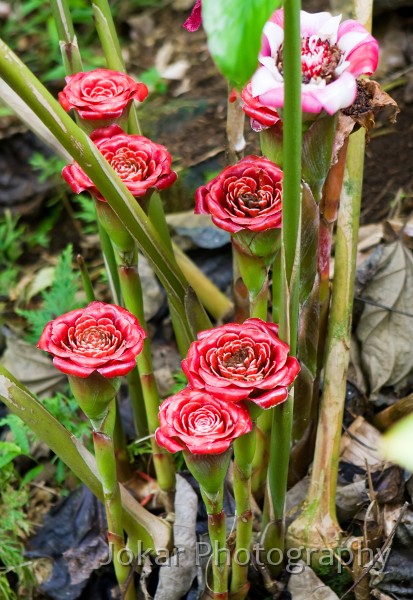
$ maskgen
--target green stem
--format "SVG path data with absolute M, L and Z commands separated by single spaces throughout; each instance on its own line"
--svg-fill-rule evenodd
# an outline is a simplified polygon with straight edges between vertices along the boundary
M 226 544 L 226 520 L 223 505 L 224 482 L 214 495 L 204 490 L 201 485 L 201 494 L 205 504 L 208 516 L 208 529 L 212 550 L 213 596 L 214 600 L 227 600 L 228 596 L 228 552 Z
M 62 56 L 66 73 L 68 75 L 83 71 L 82 62 L 70 12 L 69 3 L 65 0 L 50 0 L 53 17 L 55 22 L 60 42 Z
M 142 392 L 149 432 L 151 439 L 154 465 L 159 486 L 163 493 L 164 506 L 168 512 L 173 512 L 175 481 L 175 471 L 173 459 L 163 448 L 159 447 L 153 435 L 159 424 L 158 415 L 160 400 L 156 382 L 153 371 L 152 359 L 149 339 L 145 338 L 143 351 L 137 356 L 137 365 L 141 383 Z M 143 309 L 143 300 L 141 283 L 138 271 L 136 266 L 128 266 L 119 265 L 119 273 L 121 286 L 126 308 L 136 316 L 140 322 L 142 327 L 146 328 L 146 324 Z
M 293 356 L 296 352 L 298 323 L 299 282 L 297 252 L 299 248 L 300 220 L 302 120 L 301 99 L 301 67 L 300 0 L 285 0 L 284 5 L 284 89 L 285 95 L 283 113 L 283 167 L 284 171 L 283 188 L 282 259 L 282 288 L 280 312 L 280 338 L 290 344 L 290 351 Z M 263 543 L 266 550 L 273 548 L 284 549 L 284 510 L 287 485 L 293 409 L 293 394 L 290 393 L 287 401 L 273 408 L 273 417 L 268 476 L 268 487 L 264 504 L 263 525 Z
M 113 18 L 109 4 L 106 0 L 92 0 L 92 5 L 95 21 L 96 28 L 106 60 L 109 69 L 125 72 L 126 70 Z M 142 134 L 138 118 L 135 104 L 132 104 L 129 115 L 129 123 L 128 130 L 130 134 Z
M 149 432 L 141 383 L 138 370 L 135 368 L 127 374 L 128 388 L 133 416 L 135 429 L 138 438 L 142 438 L 147 436 Z
M 272 423 L 272 410 L 263 410 L 257 419 L 257 423 L 255 428 L 256 436 L 256 447 L 254 457 L 252 463 L 252 491 L 256 499 L 259 500 L 264 496 L 265 484 L 267 476 L 269 459 L 269 452 Z
M 232 564 L 231 587 L 230 586 L 231 599 L 236 600 L 243 600 L 247 595 L 250 586 L 248 582 L 248 559 L 250 552 L 253 522 L 251 504 L 251 486 L 252 464 L 255 451 L 256 441 L 255 427 L 251 432 L 240 437 L 234 440 L 234 494 L 236 505 L 236 531 L 235 554 Z
M 115 452 L 113 438 L 116 416 L 116 402 L 115 397 L 109 404 L 106 417 L 101 422 L 98 430 L 94 430 L 93 437 L 96 461 L 102 484 L 108 528 L 108 542 L 113 545 L 113 559 L 116 576 L 124 598 L 132 600 L 136 597 L 132 577 L 126 591 L 125 584 L 128 578 L 130 568 L 122 564 L 122 553 L 125 549 L 120 490 L 117 478 Z
M 139 247 L 149 260 L 165 289 L 177 313 L 188 347 L 200 329 L 208 329 L 211 325 L 205 311 L 191 292 L 182 273 L 176 266 L 176 262 L 139 205 L 118 176 L 103 157 L 91 140 L 82 132 L 43 86 L 4 43 L 0 40 L 0 74 L 26 103 L 73 157 L 92 180 L 138 243 Z M 188 293 L 192 302 L 188 305 Z
M 354 287 L 362 182 L 365 133 L 363 128 L 350 136 L 348 147 L 343 189 L 338 216 L 335 252 L 335 269 L 326 348 L 326 360 L 324 370 L 324 382 L 321 400 L 313 467 L 309 491 L 307 496 L 308 508 L 292 525 L 288 537 L 295 546 L 296 541 L 317 547 L 322 545 L 335 546 L 340 542 L 341 530 L 337 520 L 335 503 L 338 471 L 339 453 L 346 389 L 346 379 L 348 367 L 351 338 L 351 322 Z
M 121 291 L 114 250 L 110 238 L 97 219 L 100 242 L 100 245 L 106 270 L 110 290 L 113 301 L 116 305 L 121 305 Z
M 83 257 L 79 254 L 77 257 L 77 261 L 81 276 L 84 290 L 86 295 L 87 302 L 89 303 L 95 300 L 95 296 L 93 287 L 88 270 L 87 266 L 84 261 Z

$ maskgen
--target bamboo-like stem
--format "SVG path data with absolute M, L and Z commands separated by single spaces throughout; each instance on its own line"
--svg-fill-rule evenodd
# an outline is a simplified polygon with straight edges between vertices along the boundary
M 95 296 L 93 287 L 88 270 L 87 266 L 84 260 L 82 255 L 78 254 L 77 257 L 77 263 L 79 268 L 86 297 L 87 301 L 89 303 L 95 300 Z
M 60 42 L 62 55 L 66 74 L 70 75 L 83 70 L 82 62 L 72 21 L 70 12 L 69 3 L 65 0 L 50 0 L 53 17 L 55 22 Z
M 152 359 L 149 339 L 145 338 L 143 351 L 137 356 L 137 365 L 141 383 L 142 393 L 148 425 L 149 434 L 153 436 L 159 424 L 158 413 L 160 401 L 159 394 L 153 371 Z M 158 446 L 154 437 L 151 438 L 154 466 L 159 486 L 163 493 L 164 506 L 168 512 L 173 512 L 173 508 L 175 484 L 175 471 L 173 459 L 164 449 Z M 140 278 L 136 265 L 126 266 L 121 264 L 119 268 L 120 282 L 126 308 L 138 318 L 142 327 L 146 328 L 146 324 L 143 309 L 143 298 Z
M 307 499 L 308 509 L 290 526 L 288 543 L 296 547 L 297 543 L 309 545 L 313 548 L 325 547 L 326 539 L 330 548 L 340 544 L 341 530 L 337 520 L 335 504 L 339 456 L 339 452 L 346 388 L 346 378 L 348 367 L 351 336 L 351 318 L 352 312 L 362 180 L 365 132 L 361 129 L 350 137 L 348 147 L 343 189 L 338 216 L 335 252 L 335 269 L 326 348 L 326 359 L 323 392 L 321 400 L 314 460 L 311 481 Z
M 271 433 L 272 421 L 273 418 L 272 411 L 268 409 L 263 411 L 258 417 L 255 429 L 256 437 L 256 446 L 252 464 L 252 490 L 254 497 L 258 500 L 264 496 L 265 486 L 267 476 L 269 459 L 269 453 Z
M 126 549 L 124 538 L 121 497 L 117 476 L 115 454 L 113 438 L 116 416 L 116 401 L 114 397 L 108 406 L 106 417 L 98 425 L 97 429 L 94 428 L 93 437 L 96 461 L 102 484 L 108 528 L 108 542 L 113 545 L 113 561 L 116 575 L 123 597 L 127 600 L 134 600 L 136 596 L 132 577 L 126 590 L 125 585 L 128 579 L 130 568 L 122 564 L 122 552 Z
M 302 546 L 314 548 L 337 547 L 340 543 L 342 533 L 337 519 L 335 502 L 339 459 L 339 451 L 346 390 L 346 379 L 348 367 L 351 337 L 351 324 L 361 197 L 362 189 L 365 142 L 365 131 L 361 129 L 349 137 L 342 192 L 338 216 L 335 252 L 335 269 L 333 283 L 333 289 L 327 335 L 323 393 L 321 399 L 314 460 L 310 485 L 306 500 L 306 507 L 300 516 L 290 527 L 288 533 L 288 545 L 294 547 Z M 353 1 L 354 17 L 365 25 L 366 29 L 371 29 L 372 2 Z
M 228 552 L 226 546 L 226 524 L 225 513 L 223 507 L 223 502 L 224 484 L 222 484 L 215 494 L 211 494 L 201 487 L 201 494 L 205 504 L 208 516 L 208 530 L 212 548 L 213 600 L 228 600 Z
M 290 344 L 290 353 L 295 356 L 297 342 L 299 285 L 297 251 L 299 247 L 300 225 L 301 161 L 302 118 L 301 109 L 301 67 L 300 0 L 286 0 L 284 4 L 284 88 L 285 98 L 283 112 L 284 141 L 283 146 L 283 213 L 281 257 L 282 273 L 282 290 L 280 306 L 280 338 Z M 284 550 L 284 510 L 287 485 L 293 409 L 293 393 L 291 392 L 285 402 L 273 408 L 273 417 L 267 487 L 263 517 L 263 544 L 265 549 L 278 548 Z
M 251 486 L 252 462 L 255 452 L 256 438 L 255 429 L 250 432 L 234 440 L 234 479 L 233 484 L 236 507 L 236 529 L 235 558 L 232 563 L 232 570 L 230 592 L 230 598 L 234 600 L 243 600 L 247 595 L 250 586 L 248 580 L 248 560 L 251 543 L 253 522 L 251 504 Z

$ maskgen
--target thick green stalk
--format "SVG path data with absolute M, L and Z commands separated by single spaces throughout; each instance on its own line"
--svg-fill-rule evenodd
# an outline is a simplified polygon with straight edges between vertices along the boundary
M 365 144 L 365 131 L 361 129 L 349 137 L 342 192 L 338 216 L 335 252 L 335 269 L 333 283 L 333 289 L 327 335 L 323 391 L 321 399 L 314 460 L 311 480 L 304 511 L 297 520 L 293 522 L 288 531 L 288 545 L 293 547 L 336 548 L 340 543 L 342 533 L 337 519 L 335 502 L 336 496 L 339 456 L 339 450 L 346 391 L 346 381 L 349 359 L 351 336 L 351 325 L 361 198 L 362 188 Z M 353 0 L 354 17 L 371 31 L 372 2 Z
M 255 452 L 256 440 L 255 427 L 254 430 L 234 440 L 234 478 L 233 483 L 236 506 L 236 533 L 235 552 L 232 563 L 232 570 L 230 592 L 231 600 L 243 600 L 247 595 L 250 586 L 248 580 L 248 570 L 252 533 L 253 519 L 251 505 L 251 486 L 252 462 Z
M 226 545 L 226 524 L 225 513 L 223 509 L 223 504 L 224 482 L 219 489 L 216 493 L 212 494 L 208 492 L 201 486 L 201 494 L 205 504 L 208 516 L 208 529 L 212 550 L 212 564 L 213 582 L 212 591 L 214 600 L 228 600 L 228 551 Z
M 83 257 L 79 254 L 77 257 L 77 263 L 79 268 L 86 297 L 88 303 L 89 303 L 95 300 L 95 296 L 93 287 L 88 270 L 87 266 L 84 261 Z
M 55 22 L 61 47 L 62 54 L 65 70 L 68 75 L 83 71 L 82 62 L 70 12 L 69 3 L 65 0 L 50 0 L 53 17 Z
M 284 171 L 283 190 L 282 257 L 282 300 L 280 308 L 279 337 L 290 344 L 291 355 L 295 354 L 297 341 L 299 286 L 297 251 L 299 247 L 300 223 L 301 167 L 302 114 L 301 105 L 301 69 L 300 0 L 286 0 L 284 4 L 284 91 L 285 95 L 283 113 L 283 167 Z M 284 510 L 287 485 L 293 409 L 293 396 L 291 392 L 287 400 L 273 409 L 273 418 L 268 475 L 268 486 L 264 505 L 263 524 L 264 528 L 263 541 L 265 549 L 284 548 Z
M 252 463 L 252 491 L 257 500 L 263 499 L 268 469 L 271 432 L 273 415 L 271 410 L 265 410 L 258 416 L 255 429 L 256 437 L 256 445 L 255 452 Z
M 129 579 L 130 583 L 126 588 L 130 567 L 122 564 L 122 554 L 126 547 L 124 539 L 121 498 L 117 475 L 115 453 L 113 438 L 116 416 L 116 401 L 114 397 L 108 407 L 106 417 L 98 424 L 98 428 L 94 429 L 93 436 L 95 455 L 102 485 L 108 528 L 108 540 L 113 548 L 113 559 L 116 576 L 123 596 L 126 600 L 134 600 L 136 596 L 134 587 L 133 578 Z
M 126 227 L 136 240 L 140 248 L 150 262 L 164 287 L 176 311 L 188 345 L 193 341 L 198 330 L 210 328 L 209 319 L 190 289 L 182 273 L 176 266 L 175 259 L 158 235 L 155 228 L 150 222 L 138 203 L 89 138 L 82 132 L 43 86 L 4 43 L 0 40 L 0 74 L 35 113 L 91 178 Z
M 159 486 L 163 493 L 166 508 L 169 512 L 173 512 L 173 507 L 175 484 L 175 471 L 173 459 L 163 448 L 159 447 L 153 435 L 159 424 L 158 415 L 160 400 L 156 382 L 153 371 L 152 359 L 149 339 L 145 338 L 143 351 L 137 356 L 137 365 L 141 383 L 149 432 L 151 439 L 154 465 Z M 140 322 L 142 327 L 146 328 L 146 324 L 143 309 L 143 300 L 141 283 L 138 271 L 136 266 L 127 266 L 119 265 L 120 282 L 126 308 L 136 316 Z
M 341 530 L 337 520 L 335 504 L 339 457 L 339 446 L 341 435 L 351 337 L 351 321 L 353 300 L 362 181 L 365 131 L 361 129 L 350 137 L 348 147 L 343 189 L 341 196 L 337 225 L 335 252 L 335 269 L 326 348 L 326 356 L 323 391 L 321 400 L 314 460 L 311 481 L 307 499 L 307 508 L 291 526 L 289 532 L 289 545 L 303 544 L 313 547 L 336 547 L 340 540 Z

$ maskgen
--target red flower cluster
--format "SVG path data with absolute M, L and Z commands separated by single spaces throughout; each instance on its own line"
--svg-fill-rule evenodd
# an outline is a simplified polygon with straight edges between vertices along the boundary
M 143 83 L 136 82 L 126 74 L 116 71 L 101 68 L 88 72 L 80 72 L 66 78 L 67 86 L 58 94 L 59 102 L 66 111 L 75 109 L 81 118 L 87 120 L 113 120 L 119 118 L 129 107 L 133 99 L 141 102 L 148 96 L 148 87 Z
M 172 158 L 165 147 L 150 140 L 143 136 L 126 134 L 117 124 L 104 128 L 95 130 L 90 136 L 102 154 L 123 181 L 133 196 L 140 197 L 156 189 L 161 190 L 173 184 L 178 176 L 171 169 Z M 106 201 L 93 183 L 76 162 L 63 168 L 62 174 L 64 178 L 76 194 L 88 190 L 99 200 Z
M 160 426 L 156 432 L 157 442 L 171 452 L 185 449 L 195 454 L 219 454 L 227 449 L 235 438 L 251 430 L 252 425 L 248 412 L 246 401 L 250 401 L 265 409 L 287 400 L 288 387 L 292 384 L 300 369 L 297 359 L 288 355 L 289 347 L 278 338 L 278 326 L 252 317 L 241 324 L 231 323 L 199 333 L 197 341 L 193 342 L 182 364 L 183 370 L 188 379 L 188 386 L 181 392 L 169 398 L 162 403 L 159 414 Z
M 118 377 L 126 374 L 136 366 L 136 356 L 141 352 L 146 334 L 136 318 L 126 310 L 118 306 L 99 302 L 92 302 L 85 308 L 72 311 L 57 318 L 47 324 L 37 345 L 41 349 L 53 355 L 54 367 L 67 374 L 85 378 L 95 372 L 107 378 Z
M 215 225 L 234 234 L 243 230 L 258 232 L 281 227 L 281 210 L 282 180 L 283 174 L 280 168 L 267 158 L 252 155 L 244 158 L 235 165 L 227 167 L 216 177 L 207 184 L 197 189 L 195 199 L 195 214 L 210 214 Z

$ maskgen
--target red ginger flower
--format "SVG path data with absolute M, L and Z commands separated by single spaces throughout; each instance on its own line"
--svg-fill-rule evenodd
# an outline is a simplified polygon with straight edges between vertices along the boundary
M 255 232 L 264 231 L 281 227 L 281 207 L 282 181 L 283 173 L 279 167 L 266 158 L 251 155 L 244 158 L 235 165 L 227 167 L 215 178 L 206 185 L 197 189 L 195 197 L 195 214 L 210 214 L 215 225 L 232 233 L 236 233 L 245 229 Z
M 235 438 L 251 431 L 252 425 L 248 410 L 245 405 L 230 403 L 210 395 L 204 391 L 193 390 L 188 387 L 167 399 L 161 404 L 159 414 L 160 426 L 155 433 L 156 442 L 172 453 L 182 450 L 187 450 L 194 454 L 221 454 L 227 450 Z
M 204 390 L 215 397 L 228 402 L 239 402 L 243 400 L 250 400 L 265 410 L 287 399 L 288 392 L 287 388 L 292 384 L 300 369 L 297 359 L 288 355 L 289 346 L 278 338 L 278 326 L 255 318 L 249 318 L 243 324 L 231 323 L 197 334 L 199 339 L 191 344 L 186 358 L 181 364 L 190 386 L 197 390 Z
M 125 73 L 107 69 L 100 68 L 89 72 L 82 72 L 66 77 L 67 86 L 58 95 L 60 103 L 65 110 L 75 109 L 81 118 L 87 120 L 113 120 L 119 118 L 131 105 L 133 98 L 141 102 L 148 96 L 148 87 L 143 83 L 135 81 Z
M 262 104 L 256 96 L 256 98 L 252 96 L 251 83 L 250 81 L 243 89 L 241 93 L 241 98 L 243 102 L 242 109 L 251 119 L 251 126 L 254 131 L 258 132 L 269 127 L 276 125 L 277 123 L 281 124 L 281 120 L 275 108 Z
M 141 352 L 146 334 L 134 315 L 119 306 L 97 302 L 92 302 L 87 307 L 69 312 L 55 319 L 47 324 L 41 336 L 37 346 L 53 355 L 54 367 L 67 374 L 85 378 L 95 372 L 107 378 L 118 377 L 126 374 L 136 366 L 136 356 Z
M 146 195 L 155 189 L 161 190 L 173 184 L 177 178 L 177 174 L 171 170 L 172 159 L 166 148 L 143 136 L 126 134 L 119 126 L 114 124 L 108 127 L 95 130 L 90 136 L 102 154 L 123 181 L 133 196 L 138 197 Z M 71 187 L 74 193 L 78 194 L 84 191 L 90 191 L 98 200 L 106 201 L 93 183 L 76 162 L 67 166 L 62 171 L 63 177 Z

